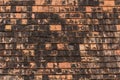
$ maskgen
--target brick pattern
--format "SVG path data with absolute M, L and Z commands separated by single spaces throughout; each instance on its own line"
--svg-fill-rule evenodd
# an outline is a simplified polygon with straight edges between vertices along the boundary
M 120 38 L 120 0 L 0 0 L 0 80 L 119 80 L 120 78 Z

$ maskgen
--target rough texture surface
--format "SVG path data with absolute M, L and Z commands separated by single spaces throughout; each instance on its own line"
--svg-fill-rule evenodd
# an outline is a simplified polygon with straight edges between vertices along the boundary
M 120 5 L 120 0 L 0 0 L 0 80 L 120 80 Z

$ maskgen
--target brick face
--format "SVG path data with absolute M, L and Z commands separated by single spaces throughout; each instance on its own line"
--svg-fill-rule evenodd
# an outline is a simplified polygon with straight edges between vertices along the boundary
M 120 24 L 120 5 L 119 7 L 120 1 L 118 0 L 0 0 L 0 80 L 119 80 L 120 68 L 119 64 L 120 64 Z

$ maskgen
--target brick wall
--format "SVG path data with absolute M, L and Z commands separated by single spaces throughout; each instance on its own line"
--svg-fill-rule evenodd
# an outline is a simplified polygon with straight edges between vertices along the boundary
M 120 45 L 120 5 L 119 7 L 120 1 L 118 0 L 0 0 L 0 80 L 119 80 L 120 78 L 119 74 L 120 74 Z

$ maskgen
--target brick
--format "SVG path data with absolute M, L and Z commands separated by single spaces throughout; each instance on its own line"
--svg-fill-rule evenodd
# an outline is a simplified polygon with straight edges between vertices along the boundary
M 5 25 L 5 30 L 7 31 L 11 31 L 12 30 L 12 26 L 10 25 Z
M 62 27 L 61 29 L 61 25 L 50 25 L 50 30 L 53 31 L 61 31 Z

